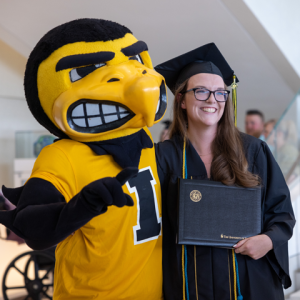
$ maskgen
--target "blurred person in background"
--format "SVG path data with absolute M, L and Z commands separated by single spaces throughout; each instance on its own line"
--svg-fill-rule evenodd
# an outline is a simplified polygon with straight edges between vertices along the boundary
M 263 134 L 264 128 L 264 117 L 263 113 L 258 110 L 249 110 L 246 112 L 245 125 L 245 131 L 246 133 L 262 140 L 265 140 L 265 138 Z
M 298 156 L 297 141 L 297 130 L 294 121 L 290 120 L 282 120 L 276 128 L 276 132 L 274 137 L 275 153 L 275 157 L 279 165 L 286 180 L 288 180 L 291 174 L 296 175 L 295 170 L 291 170 Z
M 274 119 L 270 119 L 272 120 L 267 121 L 264 126 L 264 130 L 263 134 L 265 138 L 265 140 L 271 151 L 274 156 L 275 154 L 275 144 L 274 140 L 275 136 L 275 131 L 273 130 L 275 125 L 277 121 Z
M 162 142 L 169 139 L 170 137 L 170 128 L 171 122 L 170 120 L 166 120 L 166 121 L 161 122 L 166 125 L 165 126 L 160 135 L 160 142 Z
M 299 171 L 297 167 L 296 161 L 300 161 L 300 156 L 297 147 L 297 133 L 296 124 L 291 120 L 283 120 L 277 125 L 275 129 L 276 120 L 272 119 L 265 123 L 264 136 L 265 136 L 266 142 L 275 158 L 280 167 L 283 174 L 285 178 L 288 183 L 292 181 L 295 177 L 299 175 Z
M 268 138 L 274 127 L 276 123 L 276 120 L 274 119 L 272 119 L 268 121 L 264 124 L 264 129 L 263 133 L 265 140 Z

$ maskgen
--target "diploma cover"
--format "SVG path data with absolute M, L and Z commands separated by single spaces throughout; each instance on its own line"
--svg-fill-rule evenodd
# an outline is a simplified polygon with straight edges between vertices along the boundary
M 178 244 L 211 246 L 232 248 L 238 241 L 261 233 L 261 187 L 247 188 L 236 186 L 227 186 L 219 182 L 199 180 L 183 179 L 179 178 L 179 198 L 178 221 L 178 229 L 177 240 Z

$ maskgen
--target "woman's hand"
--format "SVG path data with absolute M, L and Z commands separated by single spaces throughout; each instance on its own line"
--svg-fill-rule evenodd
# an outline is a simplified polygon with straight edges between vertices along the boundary
M 251 257 L 251 258 L 255 260 L 259 259 L 265 255 L 272 249 L 273 249 L 273 244 L 271 239 L 267 235 L 263 234 L 255 236 L 239 241 L 234 247 L 235 249 L 235 253 L 239 253 L 243 255 L 247 255 Z

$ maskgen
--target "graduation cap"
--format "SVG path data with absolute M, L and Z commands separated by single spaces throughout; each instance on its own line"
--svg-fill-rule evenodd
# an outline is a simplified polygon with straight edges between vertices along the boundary
M 183 82 L 190 77 L 196 74 L 201 73 L 205 73 L 214 74 L 218 75 L 222 77 L 226 85 L 230 86 L 233 82 L 233 78 L 234 72 L 229 65 L 217 47 L 214 43 L 210 43 L 196 49 L 181 55 L 156 66 L 155 70 L 163 76 L 165 77 L 166 83 L 170 90 L 174 93 L 177 87 Z
M 214 43 L 210 43 L 174 58 L 156 66 L 154 69 L 164 77 L 167 85 L 172 92 L 175 93 L 177 87 L 187 79 L 194 75 L 201 73 L 215 74 L 221 76 L 227 86 L 231 85 L 233 92 L 233 103 L 236 117 L 236 89 L 238 80 L 234 74 L 234 72 L 229 65 L 217 47 Z

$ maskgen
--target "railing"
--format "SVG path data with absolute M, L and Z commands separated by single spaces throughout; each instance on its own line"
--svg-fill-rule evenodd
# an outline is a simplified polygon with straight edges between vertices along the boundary
M 291 102 L 274 127 L 273 131 L 271 132 L 266 141 L 282 171 L 290 190 L 292 203 L 295 215 L 297 220 L 300 220 L 300 90 Z M 298 270 L 300 269 L 300 222 L 297 222 L 294 230 L 294 234 L 289 243 L 289 249 L 290 271 L 293 283 L 292 287 L 286 290 L 286 295 L 300 289 L 300 283 Z

